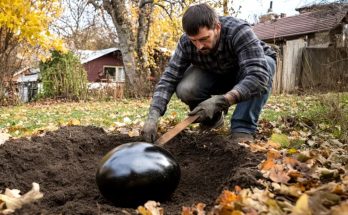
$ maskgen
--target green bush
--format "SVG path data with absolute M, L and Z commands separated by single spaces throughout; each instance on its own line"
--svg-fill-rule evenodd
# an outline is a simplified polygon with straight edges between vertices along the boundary
M 344 93 L 339 93 L 337 94 L 329 94 L 320 96 L 316 105 L 312 107 L 312 109 L 308 112 L 307 117 L 315 123 L 319 128 L 319 129 L 328 131 L 334 135 L 334 137 L 339 139 L 345 143 L 348 143 L 348 94 Z
M 41 92 L 41 96 L 45 98 L 59 98 L 76 100 L 85 99 L 87 94 L 87 74 L 80 62 L 77 56 L 76 56 L 71 52 L 64 54 L 57 51 L 52 51 L 50 60 L 45 62 L 40 62 L 40 70 L 43 87 L 43 92 Z

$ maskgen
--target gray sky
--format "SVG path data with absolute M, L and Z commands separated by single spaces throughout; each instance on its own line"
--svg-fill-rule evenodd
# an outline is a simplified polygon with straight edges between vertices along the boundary
M 266 13 L 270 5 L 270 0 L 235 0 L 233 4 L 234 8 L 238 8 L 240 4 L 242 6 L 241 10 L 241 14 L 238 15 L 238 17 L 249 21 L 249 22 L 253 22 L 254 20 L 254 16 L 255 14 L 259 16 L 259 15 L 264 14 Z M 286 13 L 288 16 L 298 14 L 298 12 L 294 9 L 305 5 L 306 5 L 318 2 L 321 0 L 273 0 L 273 12 L 280 14 L 281 13 Z M 331 2 L 333 1 L 328 0 L 327 2 Z

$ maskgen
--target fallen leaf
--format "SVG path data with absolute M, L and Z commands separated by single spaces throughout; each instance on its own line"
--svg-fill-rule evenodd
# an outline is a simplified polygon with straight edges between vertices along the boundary
M 122 134 L 127 134 L 128 136 L 129 130 L 129 129 L 125 127 L 120 127 L 122 128 L 119 128 L 116 130 Z
M 183 206 L 181 215 L 205 215 L 206 213 L 204 209 L 207 206 L 203 203 L 199 203 L 194 207 L 184 207 Z
M 203 203 L 199 203 L 196 205 L 197 215 L 205 215 L 205 210 L 203 209 L 207 206 Z
M 0 145 L 4 144 L 10 137 L 10 135 L 6 133 L 0 133 Z
M 281 146 L 282 145 L 278 143 L 271 140 L 270 139 L 267 143 L 268 145 L 276 149 L 279 149 Z
M 290 167 L 295 167 L 295 165 L 297 165 L 299 161 L 291 157 L 286 157 L 283 159 L 283 163 L 292 166 Z
M 285 171 L 284 172 L 283 166 L 279 165 L 275 165 L 270 171 L 270 173 L 269 177 L 273 182 L 286 183 L 290 180 L 290 178 Z
M 348 201 L 347 201 L 345 202 L 344 202 L 337 206 L 332 207 L 331 211 L 331 215 L 347 215 L 348 213 L 347 214 L 348 210 Z
M 128 132 L 128 136 L 131 137 L 136 137 L 140 136 L 140 131 L 137 129 L 132 129 L 132 130 Z
M 295 197 L 300 197 L 302 193 L 302 188 L 299 186 L 294 185 L 288 186 L 284 184 L 282 184 L 272 183 L 272 186 L 277 193 L 285 195 L 289 195 Z
M 254 143 L 250 144 L 249 143 L 250 151 L 255 153 L 256 152 L 264 152 L 268 151 L 267 147 L 259 145 L 260 144 L 252 144 Z M 238 143 L 239 145 L 243 145 L 244 147 L 244 145 L 248 146 L 248 144 L 244 144 Z
M 292 215 L 312 215 L 312 214 L 309 208 L 309 196 L 306 194 L 304 194 L 300 196 L 300 197 L 297 201 L 295 207 L 293 208 Z
M 268 151 L 267 156 L 268 159 L 277 159 L 281 157 L 281 155 L 279 151 L 272 149 Z
M 124 123 L 129 124 L 132 122 L 130 118 L 128 117 L 124 117 L 123 120 Z
M 226 190 L 224 190 L 220 195 L 217 200 L 220 205 L 229 205 L 234 202 L 240 200 L 240 198 L 234 193 L 230 191 Z
M 82 123 L 78 120 L 76 119 L 73 119 L 69 120 L 70 121 L 66 124 L 69 126 L 77 126 L 81 124 Z
M 290 144 L 290 142 L 288 136 L 287 136 L 283 134 L 272 134 L 272 135 L 269 142 L 270 142 L 270 141 L 275 143 L 280 144 L 281 147 L 285 148 L 289 146 Z
M 32 185 L 32 189 L 23 195 L 19 195 L 20 191 L 16 189 L 8 189 L 7 187 L 4 194 L 0 194 L 0 200 L 4 203 L 0 209 L 0 214 L 8 214 L 13 213 L 16 209 L 20 209 L 23 205 L 31 203 L 43 197 L 43 195 L 40 191 L 40 189 L 39 184 L 38 184 L 34 182 Z
M 148 201 L 143 205 L 145 206 L 139 206 L 137 209 L 138 213 L 142 215 L 163 215 L 164 213 L 164 212 L 163 208 L 160 207 L 160 203 L 153 201 Z
M 271 169 L 276 165 L 273 160 L 274 159 L 269 159 L 265 161 L 261 164 L 261 170 L 265 170 L 266 171 Z
M 333 206 L 338 204 L 341 200 L 339 196 L 335 194 L 328 192 L 322 191 L 318 191 L 311 195 L 309 197 L 309 206 L 312 213 L 316 215 L 324 215 L 329 214 L 329 208 Z

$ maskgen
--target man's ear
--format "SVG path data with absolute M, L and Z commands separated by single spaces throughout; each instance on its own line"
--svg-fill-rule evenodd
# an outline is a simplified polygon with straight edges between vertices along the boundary
M 219 31 L 221 30 L 221 23 L 220 22 L 216 24 L 215 29 Z

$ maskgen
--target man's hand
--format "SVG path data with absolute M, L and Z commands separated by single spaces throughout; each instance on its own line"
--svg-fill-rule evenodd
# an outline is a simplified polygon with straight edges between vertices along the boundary
M 191 111 L 188 115 L 198 115 L 199 117 L 197 121 L 195 122 L 200 122 L 213 119 L 213 118 L 216 113 L 224 111 L 226 114 L 230 105 L 229 101 L 222 95 L 216 95 L 200 103 L 195 109 Z
M 148 119 L 145 121 L 142 132 L 142 135 L 145 141 L 148 142 L 153 143 L 157 138 L 157 123 L 160 115 L 158 111 L 154 110 L 151 110 L 148 116 Z

